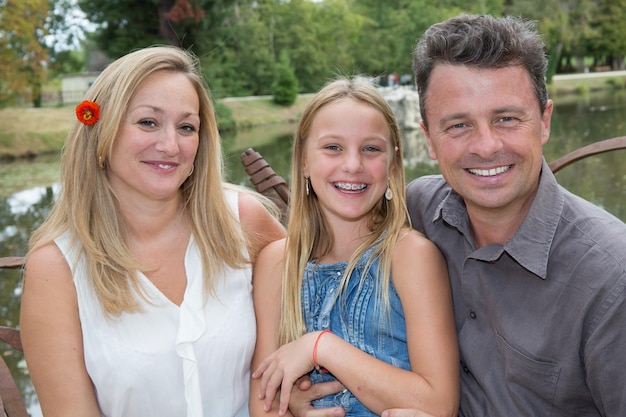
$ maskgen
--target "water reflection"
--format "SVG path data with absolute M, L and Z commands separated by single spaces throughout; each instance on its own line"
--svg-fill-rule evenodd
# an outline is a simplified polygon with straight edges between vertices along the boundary
M 19 192 L 6 199 L 0 199 L 0 256 L 22 256 L 26 253 L 29 236 L 31 231 L 38 226 L 47 215 L 55 192 L 53 186 L 47 187 L 37 187 Z M 0 325 L 12 327 L 18 327 L 19 321 L 19 310 L 22 285 L 22 272 L 18 270 L 0 270 Z M 2 345 L 2 356 L 13 375 L 17 385 L 21 392 L 25 403 L 31 417 L 42 416 L 37 399 L 28 374 L 22 353 L 14 350 L 9 345 Z
M 626 135 L 626 94 L 623 90 L 617 93 L 593 94 L 585 98 L 575 97 L 557 98 L 551 126 L 551 138 L 544 147 L 545 158 L 550 161 L 584 145 L 603 139 Z M 573 192 L 606 209 L 626 221 L 626 166 L 623 162 L 626 158 L 626 150 L 599 155 L 585 159 L 565 168 L 557 174 L 559 182 Z M 21 256 L 25 254 L 30 233 L 46 217 L 57 186 L 33 187 L 14 194 L 7 198 L 0 198 L 0 256 Z M 251 147 L 260 152 L 276 172 L 290 182 L 290 164 L 292 141 L 295 125 L 284 125 L 267 128 L 251 130 L 238 135 L 224 137 L 224 150 L 226 170 L 230 181 L 244 185 L 252 186 L 239 160 L 241 153 Z M 430 160 L 425 140 L 420 130 L 403 132 L 403 153 L 407 181 L 425 174 L 438 173 L 437 163 Z M 21 275 L 20 271 L 0 270 L 0 325 L 18 327 L 21 287 Z M 22 354 L 0 345 L 0 351 L 12 372 L 33 417 L 41 415 L 24 364 Z M 36 161 L 23 164 L 24 177 L 39 169 Z

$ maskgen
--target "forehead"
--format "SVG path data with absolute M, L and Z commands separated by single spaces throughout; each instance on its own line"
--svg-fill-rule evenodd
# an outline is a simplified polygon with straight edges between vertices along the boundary
M 539 104 L 528 73 L 524 67 L 518 65 L 499 68 L 480 68 L 462 65 L 438 64 L 433 70 L 429 83 L 425 100 L 426 110 L 436 106 L 448 108 L 459 106 L 464 107 L 469 111 L 473 108 L 483 107 L 487 105 L 510 105 L 515 103 L 529 105 L 533 102 Z
M 382 136 L 386 138 L 390 138 L 390 129 L 386 119 L 382 111 L 370 104 L 353 98 L 343 98 L 320 107 L 312 119 L 308 137 L 313 138 L 331 134 L 348 137 L 371 136 Z

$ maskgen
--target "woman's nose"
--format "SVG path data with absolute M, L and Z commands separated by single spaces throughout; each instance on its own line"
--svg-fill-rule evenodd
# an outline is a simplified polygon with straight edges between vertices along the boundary
M 164 153 L 168 155 L 172 155 L 177 154 L 179 150 L 178 139 L 175 128 L 163 128 L 160 133 L 157 141 L 155 145 L 156 150 Z

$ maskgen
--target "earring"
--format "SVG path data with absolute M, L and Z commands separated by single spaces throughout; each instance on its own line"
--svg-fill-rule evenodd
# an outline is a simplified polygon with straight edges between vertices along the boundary
M 106 160 L 101 156 L 98 156 L 98 165 L 99 169 L 103 170 L 105 168 L 105 164 Z
M 305 177 L 305 187 L 306 195 L 309 195 L 310 193 L 309 177 Z
M 190 173 L 189 172 L 188 177 L 190 177 L 193 173 L 195 168 L 195 164 L 192 164 L 192 167 Z
M 390 201 L 392 199 L 393 195 L 391 188 L 388 186 L 386 190 L 384 195 L 386 199 L 386 200 Z

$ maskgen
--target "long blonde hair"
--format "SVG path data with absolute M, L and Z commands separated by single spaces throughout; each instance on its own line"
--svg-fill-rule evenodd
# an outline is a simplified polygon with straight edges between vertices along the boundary
M 294 141 L 292 154 L 290 211 L 288 221 L 283 282 L 282 314 L 280 328 L 280 344 L 294 340 L 306 331 L 301 304 L 301 291 L 306 264 L 313 259 L 322 257 L 332 250 L 333 234 L 323 214 L 318 200 L 314 192 L 307 194 L 305 188 L 305 179 L 303 173 L 306 143 L 313 121 L 320 109 L 339 100 L 348 98 L 368 105 L 379 111 L 384 117 L 388 125 L 391 136 L 392 161 L 390 169 L 389 184 L 393 197 L 390 201 L 384 198 L 372 209 L 369 225 L 371 233 L 351 257 L 340 287 L 344 287 L 359 258 L 369 248 L 377 244 L 371 259 L 380 257 L 379 271 L 380 283 L 380 292 L 384 303 L 388 303 L 392 253 L 403 228 L 411 224 L 405 202 L 405 180 L 400 135 L 396 119 L 388 104 L 371 83 L 359 78 L 352 79 L 340 78 L 326 85 L 309 103 L 300 120 Z
M 115 61 L 102 72 L 86 94 L 85 99 L 99 103 L 101 113 L 100 120 L 90 127 L 75 120 L 63 149 L 61 165 L 61 192 L 47 219 L 33 234 L 30 241 L 31 252 L 51 242 L 68 230 L 73 243 L 78 244 L 81 252 L 87 259 L 88 276 L 105 311 L 111 315 L 140 310 L 138 296 L 145 296 L 135 271 L 145 271 L 145 266 L 140 264 L 130 251 L 126 241 L 127 226 L 121 216 L 104 167 L 111 153 L 121 122 L 125 116 L 130 101 L 141 83 L 153 73 L 163 70 L 186 74 L 198 94 L 200 115 L 199 144 L 192 173 L 180 188 L 183 211 L 190 225 L 201 255 L 206 290 L 212 292 L 214 278 L 227 266 L 239 268 L 250 263 L 244 251 L 246 240 L 237 219 L 227 203 L 224 189 L 232 186 L 224 183 L 221 144 L 212 102 L 205 82 L 200 72 L 197 58 L 186 51 L 174 47 L 160 46 L 137 50 Z

